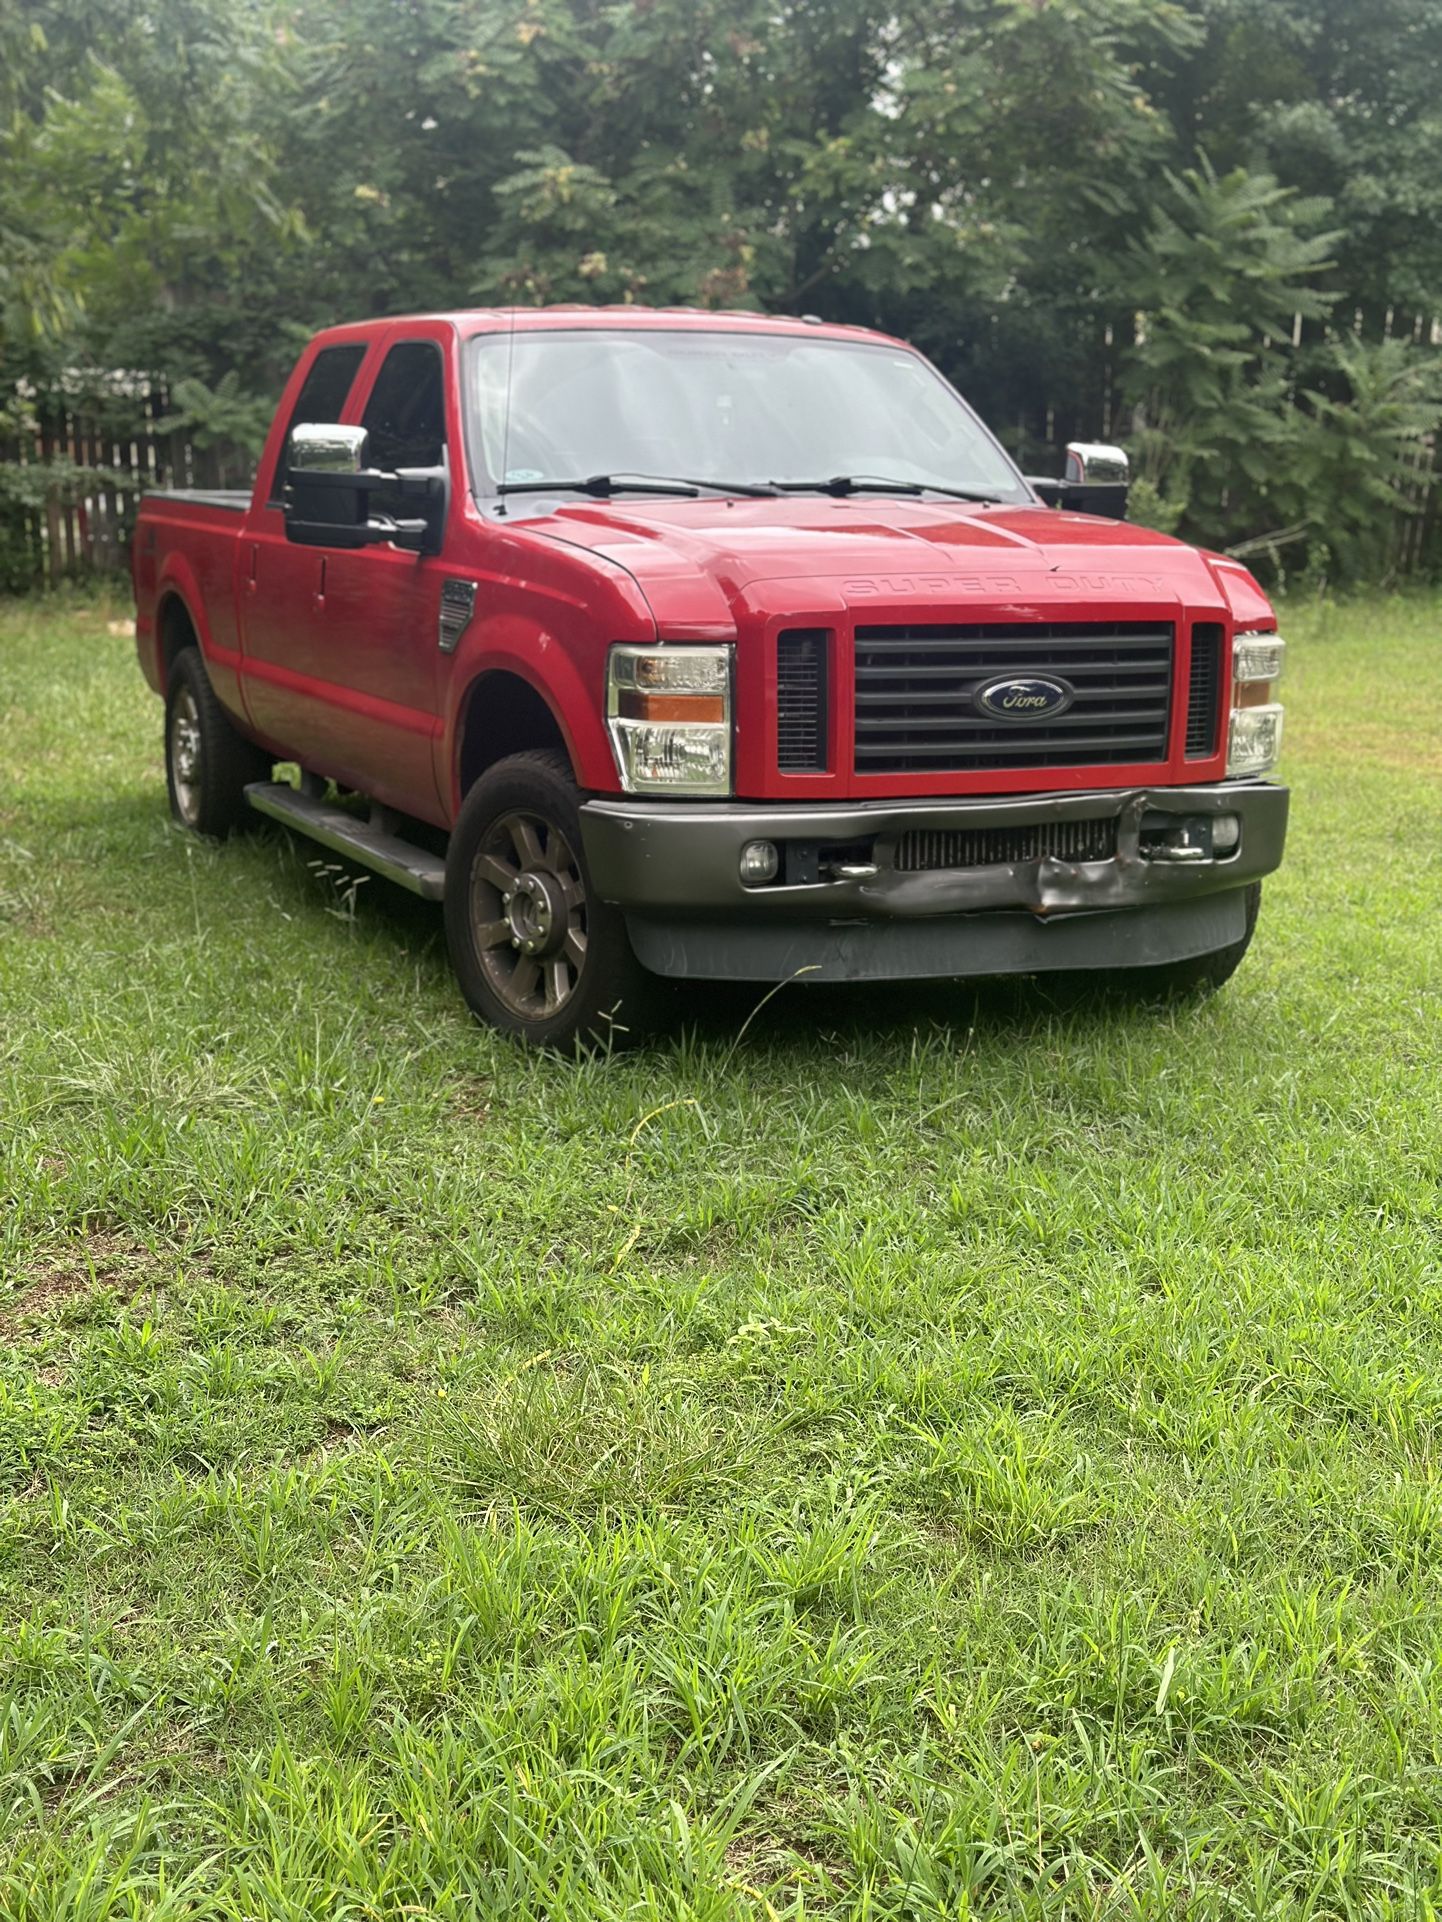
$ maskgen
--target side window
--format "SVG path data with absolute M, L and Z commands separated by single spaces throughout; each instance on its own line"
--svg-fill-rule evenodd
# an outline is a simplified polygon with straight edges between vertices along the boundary
M 287 425 L 285 442 L 272 481 L 270 499 L 275 502 L 280 499 L 285 476 L 285 450 L 295 426 L 305 424 L 330 424 L 338 421 L 366 352 L 366 344 L 361 342 L 322 349 L 311 364 Z
M 383 362 L 361 421 L 369 435 L 369 458 L 372 466 L 385 470 L 441 466 L 445 457 L 445 431 L 443 365 L 440 348 L 433 342 L 409 342 L 393 346 Z

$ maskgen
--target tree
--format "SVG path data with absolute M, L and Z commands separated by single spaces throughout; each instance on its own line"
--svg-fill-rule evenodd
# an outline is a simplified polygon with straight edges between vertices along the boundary
M 1053 441 L 1135 431 L 1143 503 L 1212 545 L 1292 533 L 1298 554 L 1332 525 L 1331 566 L 1376 565 L 1435 425 L 1432 318 L 1442 307 L 1442 115 L 1431 79 L 1442 62 L 1442 0 L 1004 0 L 146 0 L 0 0 L 0 394 L 86 380 L 119 436 L 148 386 L 196 439 L 251 446 L 302 341 L 335 318 L 513 301 L 647 302 L 812 311 L 911 337 L 955 378 L 1029 468 L 1054 458 Z M 1376 436 L 1361 486 L 1361 434 Z
M 1270 177 L 1236 169 L 1222 177 L 1206 164 L 1167 178 L 1168 198 L 1155 209 L 1147 231 L 1117 261 L 1117 290 L 1135 302 L 1135 336 L 1124 362 L 1123 393 L 1132 408 L 1131 433 L 1140 479 L 1162 505 L 1165 519 L 1217 539 L 1238 523 L 1250 529 L 1259 514 L 1265 521 L 1272 481 L 1285 470 L 1285 450 L 1297 431 L 1293 342 L 1298 318 L 1323 319 L 1334 302 L 1318 285 L 1338 236 L 1316 230 L 1328 210 L 1326 203 L 1302 201 Z

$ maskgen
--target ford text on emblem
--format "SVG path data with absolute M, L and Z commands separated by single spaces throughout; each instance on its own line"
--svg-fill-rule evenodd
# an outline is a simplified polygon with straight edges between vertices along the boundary
M 973 694 L 974 702 L 984 713 L 1003 720 L 1029 720 L 1051 719 L 1065 712 L 1074 699 L 1074 690 L 1064 682 L 1046 677 L 1030 676 L 994 679 L 979 686 Z

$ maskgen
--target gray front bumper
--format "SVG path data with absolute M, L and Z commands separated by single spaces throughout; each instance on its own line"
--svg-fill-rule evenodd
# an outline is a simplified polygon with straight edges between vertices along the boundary
M 1246 887 L 1280 864 L 1287 825 L 1288 791 L 1265 782 L 1031 796 L 857 803 L 843 806 L 590 800 L 580 810 L 587 862 L 596 892 L 625 911 L 633 945 L 643 964 L 663 974 L 759 980 L 782 979 L 804 967 L 811 979 L 875 979 L 1154 965 L 1214 950 L 1242 937 Z M 1115 857 L 1073 863 L 1052 857 L 969 868 L 906 873 L 889 864 L 889 852 L 908 829 L 974 829 L 1111 817 L 1118 820 Z M 796 885 L 744 886 L 739 877 L 740 848 L 752 839 L 840 848 L 859 842 L 873 843 L 877 873 L 828 876 Z M 1185 863 L 1147 858 L 1141 829 L 1163 817 L 1225 814 L 1241 818 L 1240 844 L 1230 856 Z

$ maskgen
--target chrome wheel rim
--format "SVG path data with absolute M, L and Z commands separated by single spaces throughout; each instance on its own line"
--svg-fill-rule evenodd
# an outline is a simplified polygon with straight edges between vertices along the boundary
M 488 828 L 471 870 L 470 917 L 475 945 L 488 985 L 506 1010 L 530 1022 L 550 1018 L 562 1011 L 578 990 L 587 950 L 587 905 L 584 881 L 575 851 L 559 827 L 533 812 L 513 811 L 497 818 Z
M 172 714 L 170 740 L 170 768 L 177 809 L 185 823 L 192 824 L 199 816 L 202 747 L 199 711 L 193 692 L 184 686 L 177 695 Z

